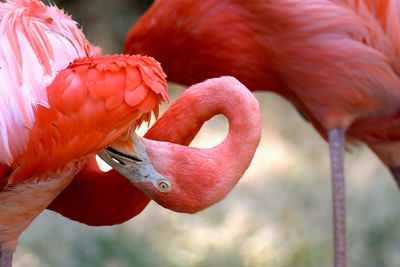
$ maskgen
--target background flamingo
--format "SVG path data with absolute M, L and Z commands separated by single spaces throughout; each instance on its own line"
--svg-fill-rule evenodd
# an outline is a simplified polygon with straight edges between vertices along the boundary
M 145 266 L 185 265 L 192 266 L 197 264 L 208 265 L 244 266 L 251 263 L 257 266 L 319 266 L 319 262 L 331 261 L 329 230 L 329 204 L 324 199 L 329 194 L 327 180 L 320 177 L 327 175 L 328 166 L 326 146 L 307 124 L 302 121 L 292 107 L 273 94 L 255 93 L 261 104 L 264 128 L 262 142 L 251 167 L 242 181 L 225 200 L 212 208 L 193 216 L 168 212 L 151 203 L 136 219 L 119 226 L 96 229 L 67 221 L 54 213 L 46 212 L 37 218 L 26 232 L 21 236 L 15 260 L 16 265 L 25 263 L 32 266 L 57 265 L 65 266 L 67 262 L 80 266 L 112 264 L 129 265 L 133 263 Z M 400 215 L 395 206 L 398 200 L 398 193 L 390 182 L 388 173 L 380 165 L 373 155 L 364 149 L 357 149 L 346 157 L 348 180 L 349 203 L 352 216 L 348 224 L 351 234 L 350 259 L 353 266 L 396 266 L 396 249 L 400 234 L 396 226 Z M 117 0 L 118 5 L 108 1 L 76 1 L 68 3 L 67 10 L 82 22 L 84 32 L 95 42 L 104 48 L 102 52 L 113 53 L 120 50 L 110 44 L 119 44 L 134 21 L 137 10 L 128 9 L 136 2 L 130 1 L 124 5 L 122 0 Z M 220 116 L 206 124 L 193 142 L 193 146 L 208 147 L 223 140 L 227 131 L 227 124 Z M 181 94 L 184 88 L 169 87 L 171 102 Z M 352 218 L 363 218 L 362 224 Z M 52 247 L 52 254 L 48 253 L 48 247 Z M 267 208 L 269 212 L 259 213 Z M 160 232 L 153 229 L 165 229 Z M 168 104 L 160 109 L 167 109 Z M 146 129 L 139 129 L 143 134 Z
M 399 165 L 397 160 L 399 84 L 398 67 L 398 28 L 391 26 L 399 24 L 397 17 L 398 6 L 396 1 L 311 1 L 306 4 L 301 1 L 205 1 L 157 1 L 129 33 L 125 45 L 125 52 L 149 54 L 159 58 L 164 65 L 171 80 L 185 84 L 216 75 L 227 74 L 236 76 L 253 90 L 262 89 L 277 92 L 292 102 L 310 120 L 320 133 L 327 137 L 331 148 L 333 187 L 335 254 L 336 266 L 345 266 L 346 255 L 343 168 L 344 130 L 351 141 L 358 140 L 366 142 L 393 171 L 396 176 Z

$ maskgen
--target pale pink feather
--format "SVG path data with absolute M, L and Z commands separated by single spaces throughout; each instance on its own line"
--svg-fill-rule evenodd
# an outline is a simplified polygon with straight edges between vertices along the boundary
M 79 57 L 88 57 L 99 53 L 98 48 L 91 46 L 73 20 L 62 11 L 53 6 L 46 6 L 41 2 L 33 0 L 16 0 L 0 3 L 0 132 L 0 163 L 9 164 L 23 151 L 28 141 L 29 131 L 35 120 L 35 110 L 37 105 L 48 106 L 46 87 L 51 83 L 59 71 L 66 68 L 72 61 Z

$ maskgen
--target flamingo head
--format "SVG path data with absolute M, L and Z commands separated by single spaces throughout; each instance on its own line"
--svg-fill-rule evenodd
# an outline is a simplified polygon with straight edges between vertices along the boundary
M 159 204 L 164 207 L 177 212 L 191 213 L 195 213 L 211 206 L 225 197 L 231 190 L 235 186 L 238 179 L 234 178 L 221 179 L 222 175 L 219 166 L 210 167 L 209 162 L 214 160 L 207 158 L 201 159 L 204 155 L 193 153 L 193 148 L 191 148 L 190 155 L 184 155 L 188 147 L 166 142 L 159 142 L 136 136 L 136 134 L 132 134 L 127 140 L 115 142 L 111 147 L 109 147 L 98 154 L 104 161 L 127 178 L 130 182 Z M 193 161 L 193 156 L 197 159 Z

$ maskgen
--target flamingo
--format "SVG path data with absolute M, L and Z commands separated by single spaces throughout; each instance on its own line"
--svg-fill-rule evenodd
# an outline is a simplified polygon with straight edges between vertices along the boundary
M 263 1 L 215 0 L 196 1 L 192 0 L 157 0 L 131 29 L 125 42 L 125 52 L 144 54 L 156 57 L 164 67 L 170 81 L 185 84 L 190 84 L 213 76 L 226 75 L 235 76 L 251 90 L 265 90 L 277 93 L 293 103 L 329 143 L 330 147 L 332 176 L 334 251 L 334 266 L 346 266 L 345 202 L 343 165 L 345 136 L 349 142 L 361 141 L 366 143 L 391 170 L 396 181 L 400 186 L 400 162 L 397 156 L 399 142 L 399 106 L 400 80 L 399 41 L 399 0 L 378 1 L 368 0 L 268 0 Z
M 261 121 L 258 103 L 243 85 L 233 77 L 222 77 L 208 80 L 190 87 L 179 97 L 155 123 L 141 139 L 134 135 L 129 138 L 114 142 L 112 147 L 99 153 L 104 160 L 114 168 L 104 173 L 100 171 L 94 158 L 85 167 L 74 179 L 72 183 L 54 200 L 48 208 L 76 221 L 91 225 L 112 225 L 121 223 L 137 215 L 148 202 L 148 198 L 144 198 L 126 183 L 126 180 L 114 176 L 116 169 L 130 179 L 131 183 L 144 192 L 159 204 L 169 209 L 180 212 L 193 213 L 204 209 L 225 197 L 237 182 L 249 165 L 261 136 Z M 224 114 L 228 119 L 230 126 L 228 136 L 221 144 L 209 149 L 203 149 L 187 147 L 205 122 L 216 114 Z M 147 172 L 157 172 L 152 175 L 143 174 L 137 175 L 132 173 Z M 145 161 L 151 161 L 151 166 L 144 165 Z
M 19 236 L 29 225 L 32 220 L 66 187 L 85 164 L 87 159 L 110 144 L 119 137 L 132 131 L 143 121 L 149 121 L 152 111 L 157 115 L 159 102 L 168 100 L 166 89 L 165 76 L 158 62 L 148 57 L 118 55 L 114 56 L 100 56 L 98 48 L 91 46 L 72 19 L 54 6 L 49 7 L 38 1 L 18 0 L 0 3 L 0 60 L 2 84 L 0 88 L 0 107 L 2 111 L 0 115 L 0 153 L 1 175 L 0 203 L 2 210 L 0 217 L 0 266 L 11 266 L 12 258 Z
M 132 132 L 144 121 L 150 121 L 152 111 L 157 118 L 159 104 L 163 101 L 168 101 L 165 76 L 158 62 L 149 57 L 120 55 L 102 56 L 85 38 L 72 19 L 54 6 L 45 6 L 42 2 L 31 0 L 18 0 L 0 3 L 0 61 L 2 80 L 0 104 L 2 111 L 0 115 L 0 172 L 1 176 L 0 203 L 2 210 L 0 217 L 0 267 L 11 266 L 13 253 L 16 247 L 19 235 L 27 228 L 32 220 L 56 198 L 71 182 L 75 176 L 84 175 L 97 180 L 91 184 L 104 183 L 109 176 L 103 173 L 95 174 L 88 172 L 95 170 L 93 163 L 94 155 L 115 142 L 119 149 L 125 143 L 131 150 L 145 144 L 149 155 L 147 163 L 137 166 L 139 176 L 129 176 L 131 182 L 165 207 L 184 212 L 192 212 L 208 207 L 223 198 L 237 182 L 252 160 L 230 159 L 230 153 L 244 153 L 250 159 L 254 153 L 260 138 L 260 120 L 257 101 L 242 84 L 232 78 L 223 78 L 206 82 L 206 87 L 223 86 L 237 98 L 223 98 L 225 110 L 242 98 L 248 100 L 235 112 L 226 113 L 235 115 L 242 109 L 248 109 L 247 115 L 254 121 L 250 123 L 245 116 L 232 119 L 236 127 L 254 127 L 256 133 L 248 135 L 246 130 L 237 131 L 228 137 L 224 143 L 212 150 L 199 150 L 137 138 Z M 139 190 L 130 188 L 123 191 L 127 183 L 123 183 L 119 174 L 114 171 L 111 176 L 118 181 L 111 186 L 133 199 L 131 214 L 137 214 L 147 205 L 149 198 Z M 199 171 L 181 161 L 182 153 L 186 156 L 187 162 L 198 164 L 210 170 Z M 154 158 L 150 153 L 161 149 L 165 156 L 172 157 L 169 161 L 163 160 L 163 153 Z M 143 169 L 156 171 L 159 176 L 142 176 Z M 249 142 L 240 147 L 231 148 L 241 139 Z M 221 164 L 230 161 L 234 168 L 223 169 Z M 205 185 L 202 181 L 204 176 L 216 179 Z M 207 162 L 216 157 L 221 157 L 218 165 Z M 194 171 L 200 182 L 192 180 Z M 118 223 L 124 219 L 117 218 L 112 223 Z M 131 144 L 132 138 L 140 141 Z M 148 182 L 154 184 L 154 188 L 149 187 Z M 113 147 L 106 151 L 116 152 Z M 204 162 L 199 162 L 201 154 Z M 169 193 L 165 194 L 167 184 Z M 135 159 L 128 155 L 128 159 Z

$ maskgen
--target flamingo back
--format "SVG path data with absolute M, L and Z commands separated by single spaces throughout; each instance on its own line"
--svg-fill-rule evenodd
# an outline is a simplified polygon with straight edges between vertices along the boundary
M 158 106 L 161 101 L 168 101 L 167 88 L 164 74 L 158 62 L 151 58 L 135 56 L 116 55 L 114 56 L 99 56 L 92 58 L 77 59 L 67 69 L 60 71 L 52 83 L 47 88 L 49 107 L 39 106 L 37 110 L 37 118 L 31 130 L 28 144 L 22 156 L 18 157 L 12 164 L 13 172 L 7 179 L 9 185 L 13 185 L 29 177 L 41 179 L 46 179 L 46 173 L 55 169 L 61 168 L 70 162 L 95 153 L 103 149 L 120 137 L 129 136 L 130 132 L 143 122 L 150 120 L 152 111 L 158 117 Z

